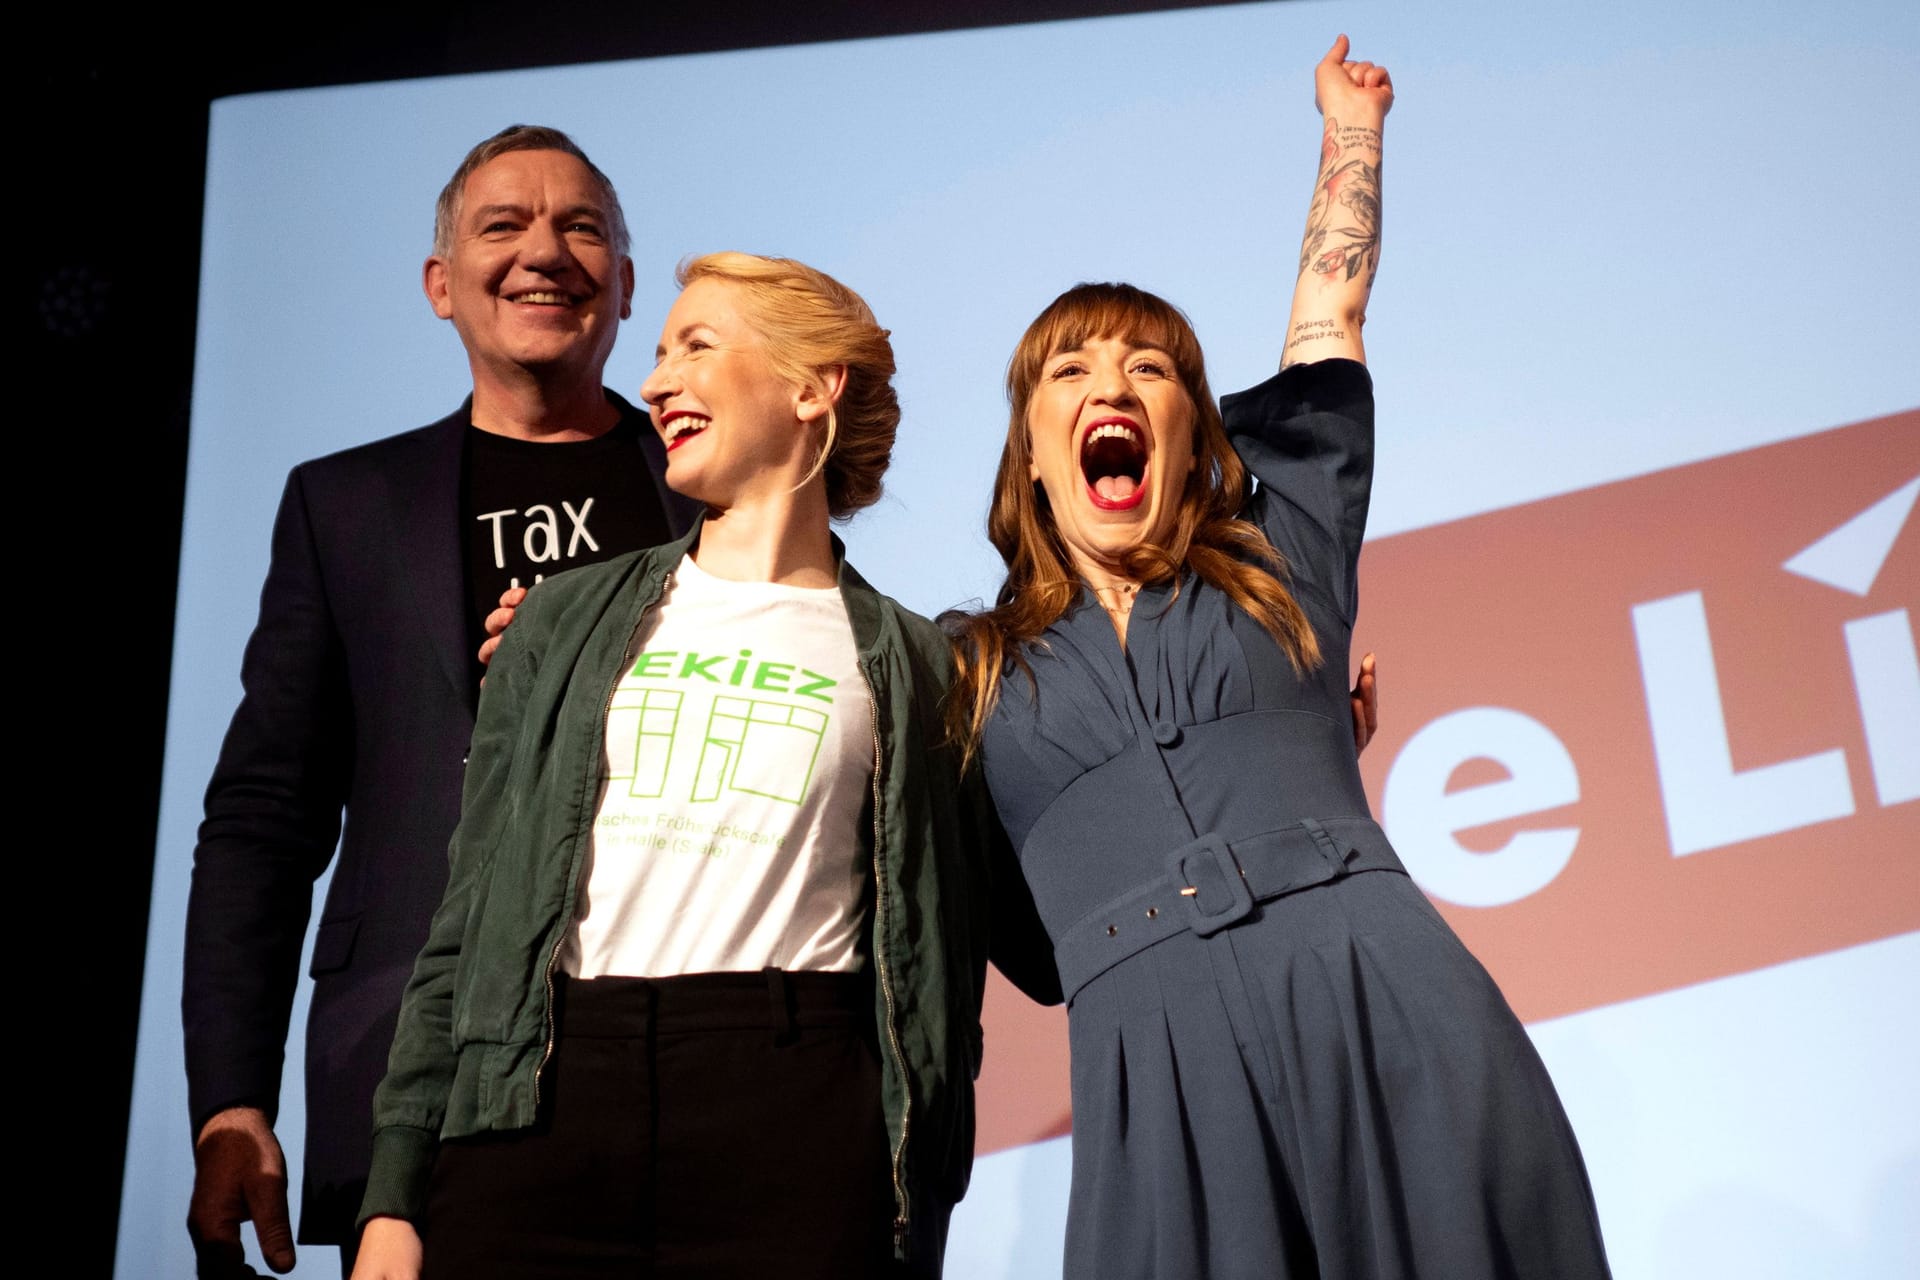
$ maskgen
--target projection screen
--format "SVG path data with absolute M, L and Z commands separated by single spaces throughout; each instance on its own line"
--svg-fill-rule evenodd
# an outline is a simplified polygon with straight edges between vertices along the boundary
M 1275 368 L 1319 139 L 1310 68 L 1339 31 L 1393 72 L 1399 95 L 1385 137 L 1385 250 L 1366 335 L 1380 403 L 1378 471 L 1355 652 L 1380 653 L 1383 728 L 1363 759 L 1372 802 L 1420 883 L 1502 984 L 1550 1066 L 1584 1147 L 1619 1277 L 1920 1275 L 1920 1105 L 1910 1079 L 1920 1055 L 1920 687 L 1912 614 L 1920 598 L 1920 320 L 1916 320 L 1920 15 L 1902 3 L 1430 5 L 1323 0 L 226 98 L 212 108 L 191 446 L 160 824 L 117 1274 L 191 1276 L 183 1219 L 191 1173 L 178 1011 L 182 925 L 200 797 L 233 705 L 283 477 L 296 462 L 440 418 L 470 385 L 458 341 L 420 296 L 435 194 L 468 146 L 514 120 L 569 130 L 621 189 L 632 228 L 639 293 L 607 378 L 630 397 L 645 375 L 680 257 L 726 247 L 799 257 L 861 289 L 895 337 L 905 418 L 885 499 L 843 532 L 867 578 L 925 614 L 992 595 L 1000 579 L 982 520 L 1006 411 L 1001 382 L 1013 340 L 1048 299 L 1079 280 L 1127 279 L 1170 297 L 1195 320 L 1219 391 L 1253 384 Z M 1057 1276 L 1069 1165 L 1064 1019 L 997 986 L 989 1003 L 978 1166 L 952 1230 L 949 1276 Z M 301 993 L 278 1132 L 299 1168 Z M 308 1249 L 296 1275 L 337 1275 L 332 1250 Z

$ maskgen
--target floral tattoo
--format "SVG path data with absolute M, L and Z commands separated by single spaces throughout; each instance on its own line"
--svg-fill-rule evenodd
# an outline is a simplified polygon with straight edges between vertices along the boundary
M 1311 270 L 1328 282 L 1355 280 L 1364 270 L 1369 287 L 1377 273 L 1380 232 L 1380 135 L 1377 129 L 1343 126 L 1329 116 L 1323 136 L 1322 160 L 1301 252 L 1299 273 Z

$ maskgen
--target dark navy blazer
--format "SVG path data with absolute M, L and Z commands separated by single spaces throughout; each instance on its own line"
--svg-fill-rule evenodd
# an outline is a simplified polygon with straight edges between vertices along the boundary
M 314 945 L 306 1067 L 307 1122 L 299 1240 L 321 1244 L 350 1238 L 371 1154 L 371 1096 L 385 1069 L 400 997 L 445 886 L 447 843 L 458 818 L 463 766 L 478 694 L 471 680 L 459 498 L 470 403 L 436 424 L 301 464 L 289 476 L 275 523 L 270 565 L 242 668 L 243 693 L 208 788 L 188 910 L 182 1004 L 193 1132 L 215 1112 L 239 1104 L 276 1114 L 286 1033 L 315 880 L 339 851 Z M 636 433 L 675 534 L 689 526 L 693 507 L 663 485 L 664 450 L 649 424 Z M 608 393 L 628 418 L 639 411 Z

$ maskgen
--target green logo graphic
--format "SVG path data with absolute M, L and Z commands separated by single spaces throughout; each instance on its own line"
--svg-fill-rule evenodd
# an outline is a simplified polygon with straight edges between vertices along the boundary
M 622 772 L 619 761 L 610 761 L 609 782 L 624 778 L 629 782 L 628 794 L 636 798 L 657 799 L 664 795 L 683 695 L 669 690 L 621 688 L 609 710 L 609 742 L 622 741 L 630 732 L 635 743 L 631 768 Z
M 805 799 L 830 717 L 814 708 L 765 699 L 723 696 L 715 698 L 702 739 L 688 803 L 716 802 L 727 791 L 800 805 Z M 634 742 L 630 763 L 610 753 L 608 782 L 626 781 L 628 795 L 642 799 L 664 799 L 683 707 L 683 695 L 677 691 L 643 687 L 621 687 L 608 710 L 608 743 Z
M 804 799 L 829 718 L 814 709 L 756 699 L 717 697 L 709 720 L 691 800 L 700 803 L 719 799 L 723 785 L 730 790 L 799 805 Z

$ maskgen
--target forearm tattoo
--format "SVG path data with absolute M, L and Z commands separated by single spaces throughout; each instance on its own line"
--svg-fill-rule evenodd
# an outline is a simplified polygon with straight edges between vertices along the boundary
M 1325 125 L 1321 163 L 1300 256 L 1300 275 L 1312 271 L 1326 283 L 1353 281 L 1365 271 L 1365 285 L 1370 288 L 1377 273 L 1381 218 L 1380 189 L 1381 134 L 1377 129 L 1342 125 L 1330 116 Z
M 1344 339 L 1348 336 L 1345 327 L 1330 319 L 1302 320 L 1294 324 L 1287 338 L 1283 352 L 1283 365 L 1291 363 L 1300 347 L 1317 340 L 1332 339 Z

